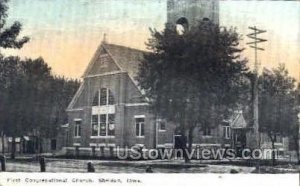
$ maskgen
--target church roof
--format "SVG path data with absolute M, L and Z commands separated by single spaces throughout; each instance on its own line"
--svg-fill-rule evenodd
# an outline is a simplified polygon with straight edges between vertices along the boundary
M 110 53 L 112 57 L 115 61 L 121 68 L 121 70 L 128 72 L 128 73 L 131 77 L 135 77 L 136 76 L 138 72 L 138 68 L 140 63 L 143 58 L 143 55 L 147 52 L 140 50 L 131 48 L 123 46 L 111 44 L 104 44 L 103 47 Z
M 143 58 L 143 55 L 147 52 L 142 50 L 134 49 L 129 47 L 102 42 L 96 51 L 93 57 L 89 63 L 87 68 L 82 76 L 84 78 L 93 77 L 99 75 L 103 75 L 123 72 L 127 73 L 129 77 L 142 95 L 144 92 L 138 85 L 138 83 L 135 79 L 138 73 L 140 63 Z M 67 110 L 73 109 L 72 108 L 79 96 L 82 92 L 84 88 L 84 81 L 77 91 L 70 104 L 69 105 Z M 110 59 L 108 64 L 103 63 L 103 59 L 100 58 L 104 54 L 108 55 Z M 109 66 L 108 68 L 104 70 L 100 67 L 104 65 Z
M 146 53 L 146 51 L 139 50 L 124 46 L 114 44 L 102 43 L 96 52 L 88 67 L 85 72 L 84 71 L 83 77 L 87 77 L 90 73 L 95 67 L 100 60 L 99 61 L 99 56 L 104 53 L 107 53 L 113 60 L 117 66 L 119 71 L 127 72 L 130 77 L 134 80 L 138 73 L 139 64 L 143 58 L 144 53 Z M 96 73 L 94 69 L 93 74 L 94 76 L 103 73 L 99 71 L 98 74 Z

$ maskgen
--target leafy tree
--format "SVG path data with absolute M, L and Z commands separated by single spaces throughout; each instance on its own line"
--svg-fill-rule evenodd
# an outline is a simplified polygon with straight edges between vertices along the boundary
M 6 22 L 8 6 L 7 5 L 8 0 L 1 0 L 0 3 L 0 48 L 9 48 L 20 49 L 25 43 L 29 41 L 29 37 L 25 37 L 18 39 L 18 37 L 22 28 L 22 26 L 20 22 L 16 21 L 10 26 L 8 27 L 6 27 Z
M 4 58 L 4 57 L 0 55 L 0 113 L 1 111 L 0 120 L 0 126 L 2 141 L 2 151 L 4 154 L 4 148 L 5 148 L 4 144 L 4 140 L 5 132 L 6 131 L 8 130 L 8 126 L 6 125 L 8 110 L 9 112 L 8 108 L 10 105 L 11 100 L 10 102 L 11 97 L 10 95 L 12 88 L 16 84 L 18 80 L 18 76 L 17 75 L 19 72 L 19 65 L 17 61 L 20 59 L 16 57 L 12 57 Z
M 79 85 L 78 80 L 70 80 L 63 77 L 56 77 L 52 75 L 51 68 L 46 64 L 42 58 L 34 59 L 28 59 L 22 60 L 17 57 L 5 57 L 0 53 L 0 109 L 1 113 L 0 118 L 0 129 L 2 133 L 2 141 L 5 134 L 12 137 L 12 150 L 11 157 L 14 158 L 15 154 L 15 137 L 30 134 L 37 135 L 41 141 L 44 137 L 50 138 L 55 136 L 59 125 L 66 121 L 67 116 L 65 110 L 72 97 Z M 0 48 L 7 49 L 7 48 L 20 49 L 25 43 L 29 41 L 29 37 L 18 38 L 22 27 L 20 23 L 16 21 L 10 26 L 6 28 L 6 22 L 8 6 L 7 7 L 8 0 L 0 0 Z M 4 146 L 1 148 L 4 150 Z
M 283 64 L 282 64 L 277 68 L 270 71 L 265 68 L 263 72 L 259 79 L 259 128 L 260 132 L 267 134 L 271 142 L 273 151 L 272 156 L 273 163 L 275 164 L 275 146 L 274 144 L 278 136 L 287 136 L 290 132 L 293 127 L 292 127 L 297 121 L 297 114 L 294 90 L 295 90 L 295 79 L 290 76 L 289 75 L 287 70 Z
M 5 88 L 3 92 L 4 96 L 3 105 L 2 103 L 3 108 L 2 123 L 3 128 L 2 129 L 5 134 L 12 137 L 12 146 L 11 157 L 14 158 L 15 156 L 15 137 L 20 137 L 27 134 L 40 125 L 37 124 L 44 123 L 42 119 L 44 115 L 42 114 L 44 103 L 43 105 L 44 99 L 42 96 L 44 90 L 46 90 L 45 86 L 47 86 L 47 80 L 50 76 L 50 69 L 44 63 L 42 59 L 32 60 L 28 59 L 24 61 L 17 57 L 6 57 L 1 63 L 4 68 L 3 69 L 4 72 L 8 71 L 7 76 L 3 72 L 0 77 L 6 81 L 2 81 Z
M 22 83 L 23 79 L 22 72 L 20 64 L 20 59 L 17 57 L 9 57 L 5 58 L 1 58 L 1 69 L 0 78 L 1 83 L 0 87 L 2 96 L 1 97 L 0 107 L 2 111 L 1 117 L 0 118 L 2 134 L 8 135 L 12 137 L 12 153 L 15 149 L 15 137 L 21 133 L 22 129 L 21 121 L 17 117 L 19 113 L 24 108 L 16 106 L 18 102 L 19 103 L 22 96 L 21 92 L 23 85 Z
M 34 60 L 30 59 L 21 60 L 17 57 L 8 57 L 6 58 L 2 58 L 0 72 L 0 87 L 5 87 L 2 92 L 1 90 L 0 107 L 1 114 L 0 119 L 2 126 L 1 130 L 7 135 L 13 137 L 12 151 L 11 155 L 13 159 L 15 155 L 15 137 L 19 137 L 30 134 L 37 137 L 39 142 L 36 146 L 39 147 L 39 152 L 42 152 L 41 145 L 44 138 L 51 138 L 55 137 L 58 131 L 58 126 L 66 121 L 67 115 L 65 111 L 69 102 L 79 85 L 79 82 L 74 80 L 69 80 L 62 77 L 56 77 L 51 74 L 51 68 L 40 58 Z
M 216 124 L 232 109 L 236 108 L 242 90 L 247 82 L 244 75 L 247 71 L 246 60 L 239 57 L 242 51 L 239 47 L 240 35 L 232 28 L 221 28 L 217 25 L 207 20 L 203 20 L 182 34 L 177 32 L 174 25 L 167 25 L 163 32 L 159 32 L 155 30 L 151 30 L 152 36 L 148 41 L 147 45 L 151 52 L 145 54 L 144 59 L 139 68 L 139 73 L 137 79 L 141 87 L 145 90 L 145 94 L 149 99 L 154 111 L 157 115 L 177 124 L 183 137 L 188 137 L 188 150 L 191 151 L 193 139 L 192 135 L 195 127 L 207 125 L 212 127 Z
M 1 48 L 7 49 L 8 48 L 18 49 L 22 48 L 23 45 L 29 41 L 29 37 L 24 37 L 19 39 L 18 37 L 22 28 L 22 26 L 20 22 L 16 21 L 10 26 L 6 27 L 6 22 L 8 6 L 7 7 L 8 0 L 1 0 L 0 3 L 0 56 L 1 60 L 0 62 L 5 61 L 2 54 L 1 53 Z M 0 94 L 6 91 L 6 85 L 10 84 L 14 84 L 11 82 L 3 82 L 4 80 L 7 81 L 11 79 L 6 76 L 7 75 L 11 74 L 11 72 L 9 71 L 0 75 L 4 75 L 4 77 L 0 77 L 4 86 L 1 87 L 1 84 L 0 87 Z M 4 66 L 9 68 L 10 69 L 3 68 L 2 71 L 11 70 L 13 69 L 11 67 L 16 64 L 2 64 L 1 63 L 2 68 Z M 0 102 L 0 108 L 4 108 L 4 107 L 3 103 L 6 102 L 2 100 L 2 102 Z M 1 134 L 2 138 L 2 142 L 4 142 L 4 134 L 2 130 Z M 0 127 L 4 125 L 4 123 L 0 123 Z M 3 144 L 2 149 L 4 149 L 4 143 L 1 144 Z M 12 59 L 7 59 L 6 62 L 10 60 Z M 4 97 L 1 98 L 4 99 Z M 14 143 L 14 138 L 13 141 Z
M 300 119 L 299 115 L 300 111 L 300 84 L 298 83 L 297 89 L 296 89 L 294 97 L 295 97 L 295 110 L 293 111 L 297 112 L 297 116 L 298 120 L 296 121 L 292 121 L 292 123 L 290 126 L 289 124 L 290 128 L 289 136 L 292 141 L 291 140 L 292 147 L 296 152 L 298 162 L 296 163 L 300 164 L 300 158 L 299 149 L 300 151 L 299 142 L 300 137 L 299 134 L 299 127 Z M 293 119 L 295 119 L 294 117 Z
M 64 77 L 53 76 L 50 81 L 50 88 L 48 92 L 45 96 L 47 97 L 50 106 L 48 112 L 47 117 L 48 115 L 48 125 L 45 125 L 43 131 L 46 131 L 44 135 L 42 135 L 49 138 L 54 137 L 57 135 L 57 128 L 62 124 L 66 123 L 67 121 L 67 116 L 66 109 L 71 100 L 73 96 L 77 90 L 80 84 L 79 80 L 68 79 Z

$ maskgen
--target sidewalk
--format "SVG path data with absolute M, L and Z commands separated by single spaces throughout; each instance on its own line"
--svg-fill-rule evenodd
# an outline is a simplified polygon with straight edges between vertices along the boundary
M 87 172 L 87 163 L 92 162 L 96 173 L 145 173 L 146 168 L 150 165 L 154 173 L 230 173 L 233 168 L 240 173 L 251 173 L 255 168 L 251 167 L 247 167 L 227 165 L 207 165 L 192 163 L 187 164 L 182 161 L 130 161 L 119 161 L 85 160 L 63 159 L 50 159 L 46 158 L 46 172 L 66 172 L 73 173 L 78 172 L 82 173 Z M 24 161 L 16 162 L 11 160 L 7 162 L 7 172 L 39 172 L 40 170 L 39 164 L 37 161 L 29 162 Z
M 261 164 L 259 172 L 253 163 L 245 162 L 245 160 L 230 160 L 226 159 L 220 160 L 191 160 L 188 164 L 183 160 L 178 160 L 174 159 L 168 160 L 141 160 L 137 161 L 121 160 L 99 160 L 65 159 L 46 157 L 47 170 L 51 172 L 86 172 L 86 167 L 88 162 L 91 162 L 99 172 L 126 173 L 144 173 L 146 166 L 151 166 L 153 169 L 163 173 L 229 173 L 233 170 L 240 173 L 296 173 L 300 171 L 296 165 L 287 164 L 279 165 L 274 167 Z M 39 172 L 39 167 L 38 156 L 47 154 L 40 154 L 36 155 L 16 156 L 16 160 L 7 159 L 8 171 L 35 172 Z

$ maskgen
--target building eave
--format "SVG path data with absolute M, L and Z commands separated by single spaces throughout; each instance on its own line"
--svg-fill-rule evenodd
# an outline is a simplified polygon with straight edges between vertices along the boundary
M 128 73 L 125 71 L 117 70 L 119 71 L 115 71 L 104 73 L 98 74 L 85 76 L 84 78 L 89 78 L 100 77 L 104 76 L 113 75 L 124 73 Z

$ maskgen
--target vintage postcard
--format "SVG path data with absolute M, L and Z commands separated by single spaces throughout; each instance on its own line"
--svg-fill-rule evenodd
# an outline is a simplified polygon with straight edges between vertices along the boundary
M 299 185 L 300 141 L 300 1 L 194 0 L 0 0 L 0 185 L 184 185 L 251 185 Z

